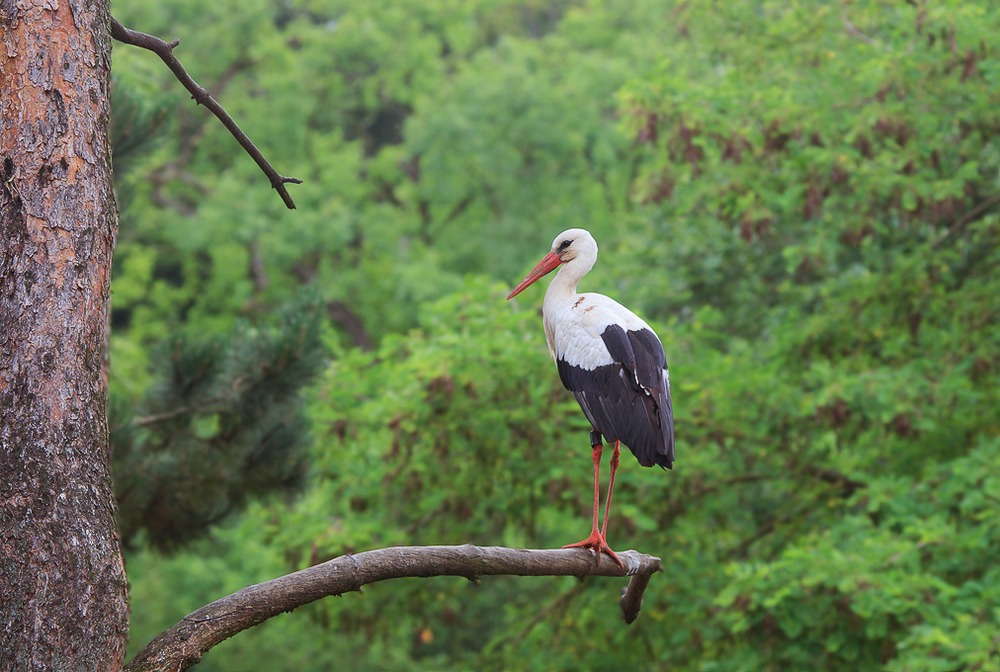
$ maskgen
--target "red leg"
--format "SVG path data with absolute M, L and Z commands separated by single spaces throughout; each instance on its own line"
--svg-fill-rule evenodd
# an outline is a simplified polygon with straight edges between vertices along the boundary
M 603 447 L 601 443 L 597 443 L 592 446 L 592 456 L 594 467 L 594 491 L 593 514 L 593 521 L 591 537 L 592 538 L 598 535 L 599 497 L 599 480 L 600 462 L 602 455 Z M 577 544 L 568 545 L 568 547 L 584 546 L 584 541 Z
M 597 555 L 598 560 L 601 553 L 607 553 L 618 565 L 623 566 L 622 562 L 606 543 L 604 536 L 598 529 L 599 505 L 600 498 L 599 485 L 599 470 L 603 447 L 598 434 L 594 433 L 592 441 L 592 456 L 594 464 L 594 501 L 592 530 L 590 536 L 582 541 L 567 545 L 562 548 L 591 548 Z M 612 463 L 615 469 L 617 468 L 617 460 L 613 458 Z
M 610 513 L 613 489 L 614 488 L 616 472 L 618 468 L 620 460 L 620 441 L 616 440 L 610 463 L 610 472 L 609 487 L 606 500 L 605 511 L 601 532 L 601 536 L 606 539 L 606 530 Z

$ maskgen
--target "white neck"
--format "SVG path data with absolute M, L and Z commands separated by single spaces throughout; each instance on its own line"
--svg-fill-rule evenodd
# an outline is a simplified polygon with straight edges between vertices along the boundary
M 596 259 L 579 256 L 562 265 L 549 285 L 545 298 L 546 305 L 552 300 L 564 299 L 576 295 L 578 283 L 592 268 Z

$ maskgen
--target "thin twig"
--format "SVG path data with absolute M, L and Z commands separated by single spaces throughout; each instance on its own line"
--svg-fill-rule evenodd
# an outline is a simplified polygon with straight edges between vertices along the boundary
M 851 36 L 871 46 L 879 46 L 878 42 L 864 33 L 848 18 L 846 14 L 841 14 L 840 18 L 846 32 Z
M 152 415 L 133 418 L 131 422 L 132 426 L 142 427 L 151 425 L 178 417 L 193 410 L 190 406 L 185 406 L 166 412 Z
M 287 183 L 301 184 L 302 180 L 279 174 L 223 107 L 209 93 L 192 78 L 173 54 L 173 49 L 180 43 L 177 39 L 167 42 L 157 37 L 126 28 L 116 19 L 111 17 L 111 34 L 114 39 L 127 44 L 152 51 L 165 63 L 179 81 L 191 94 L 196 103 L 204 106 L 215 115 L 257 164 L 269 179 L 272 187 L 277 191 L 288 209 L 295 209 L 295 204 L 285 187 Z
M 776 530 L 780 526 L 792 521 L 801 510 L 791 514 L 782 515 L 773 518 L 757 528 L 753 534 L 742 541 L 727 553 L 727 558 L 732 559 L 741 556 L 757 541 L 767 536 Z
M 621 600 L 623 615 L 627 623 L 634 621 L 641 605 L 642 594 L 652 574 L 662 569 L 660 559 L 631 550 L 617 553 L 624 566 L 620 566 L 606 555 L 597 558 L 589 551 L 578 549 L 543 550 L 464 546 L 393 547 L 344 556 L 259 584 L 250 586 L 196 610 L 151 641 L 125 668 L 126 672 L 183 670 L 198 662 L 204 653 L 225 639 L 275 616 L 325 597 L 360 590 L 364 585 L 388 579 L 411 577 L 460 576 L 473 580 L 489 575 L 544 576 L 585 576 L 632 577 Z
M 931 249 L 936 249 L 948 239 L 967 225 L 975 220 L 993 206 L 1000 203 L 1000 194 L 994 194 L 983 201 L 953 223 L 947 231 L 931 245 Z
M 825 482 L 840 486 L 844 489 L 845 496 L 849 496 L 859 489 L 865 488 L 867 484 L 865 482 L 850 478 L 846 475 L 834 470 L 812 465 L 807 465 L 803 470 L 804 472 L 815 476 Z
M 556 612 L 562 610 L 585 590 L 586 584 L 581 581 L 568 591 L 558 596 L 546 606 L 540 609 L 512 636 L 506 637 L 498 643 L 511 642 L 522 642 L 539 623 L 549 618 Z M 486 653 L 492 654 L 496 647 L 492 646 Z

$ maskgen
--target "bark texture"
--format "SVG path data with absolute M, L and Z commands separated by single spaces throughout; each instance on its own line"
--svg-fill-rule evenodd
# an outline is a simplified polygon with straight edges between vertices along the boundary
M 643 593 L 652 574 L 661 570 L 661 559 L 630 550 L 619 553 L 623 567 L 604 555 L 597 559 L 589 550 L 543 550 L 464 546 L 397 547 L 374 550 L 337 558 L 263 583 L 250 586 L 196 610 L 150 642 L 126 667 L 126 672 L 178 672 L 198 663 L 205 652 L 225 639 L 277 615 L 325 597 L 360 590 L 365 585 L 389 579 L 411 577 L 462 576 L 476 582 L 481 576 L 496 575 L 535 576 L 594 576 L 631 577 L 619 603 L 625 623 L 632 623 L 638 615 Z
M 112 254 L 119 222 L 112 189 L 108 139 L 110 50 L 108 4 L 106 0 L 0 0 L 0 670 L 113 670 L 121 668 L 127 633 L 127 594 L 125 573 L 116 531 L 106 416 L 107 386 L 102 371 Z

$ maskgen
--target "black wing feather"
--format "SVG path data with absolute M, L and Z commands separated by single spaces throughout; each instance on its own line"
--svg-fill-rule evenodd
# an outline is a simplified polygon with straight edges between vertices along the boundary
M 643 466 L 657 465 L 670 468 L 674 460 L 673 418 L 665 354 L 656 334 L 647 329 L 628 331 L 613 323 L 601 335 L 614 363 L 589 370 L 570 365 L 560 359 L 557 363 L 562 382 L 573 393 L 591 424 L 610 441 L 619 440 L 629 448 Z

